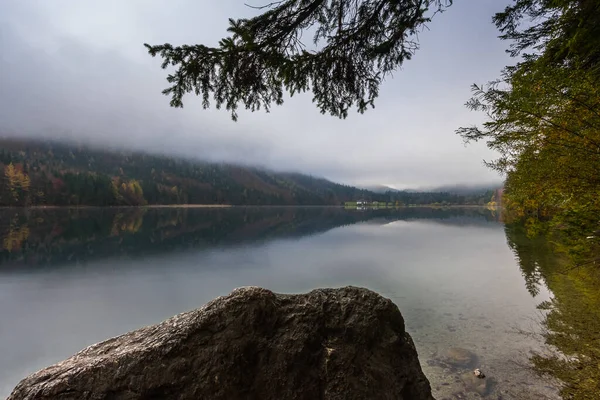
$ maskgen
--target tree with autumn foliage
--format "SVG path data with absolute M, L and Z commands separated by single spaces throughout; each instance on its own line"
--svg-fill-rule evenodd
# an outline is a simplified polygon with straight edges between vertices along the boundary
M 144 198 L 143 191 L 140 182 L 134 179 L 126 180 L 116 177 L 112 179 L 111 186 L 111 191 L 115 197 L 118 203 L 128 205 L 138 206 L 147 204 L 147 202 Z
M 4 167 L 4 176 L 5 180 L 4 185 L 8 194 L 9 194 L 13 205 L 23 205 L 27 204 L 31 182 L 29 176 L 25 173 L 20 165 L 15 166 L 11 163 Z

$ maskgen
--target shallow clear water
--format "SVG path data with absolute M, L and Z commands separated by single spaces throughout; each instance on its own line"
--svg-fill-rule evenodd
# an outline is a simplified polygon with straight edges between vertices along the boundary
M 498 399 L 557 398 L 555 386 L 533 375 L 527 367 L 529 352 L 541 349 L 541 342 L 519 331 L 537 331 L 540 314 L 535 306 L 550 296 L 543 286 L 535 298 L 529 294 L 514 254 L 508 246 L 503 225 L 489 210 L 471 209 L 419 209 L 358 211 L 314 208 L 253 208 L 245 209 L 161 209 L 0 211 L 0 397 L 7 396 L 22 377 L 67 357 L 86 346 L 197 307 L 240 286 L 258 285 L 281 293 L 305 292 L 317 287 L 364 286 L 392 299 L 399 307 L 417 347 L 424 371 L 430 380 L 436 398 L 485 398 Z M 478 356 L 474 364 L 486 373 L 488 387 L 475 389 L 460 378 L 473 367 L 458 367 L 448 362 L 448 350 L 455 347 L 465 348 Z

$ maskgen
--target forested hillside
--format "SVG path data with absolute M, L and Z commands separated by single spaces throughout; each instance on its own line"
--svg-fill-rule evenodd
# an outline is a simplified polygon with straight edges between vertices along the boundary
M 368 192 L 322 179 L 298 174 L 268 172 L 261 169 L 222 164 L 210 164 L 141 153 L 100 150 L 80 146 L 34 141 L 8 140 L 0 140 L 0 166 L 3 178 L 0 193 L 0 205 L 91 205 L 102 206 L 164 204 L 226 204 L 283 205 L 287 204 L 310 205 L 334 205 L 356 198 L 371 196 Z
M 491 199 L 489 194 L 468 198 L 447 193 L 377 193 L 331 182 L 325 179 L 294 173 L 278 173 L 259 169 L 228 164 L 216 164 L 134 152 L 99 150 L 76 145 L 0 138 L 0 206 L 67 205 L 112 206 L 174 204 L 286 205 L 340 205 L 347 201 L 364 200 L 406 204 L 459 203 L 483 204 Z

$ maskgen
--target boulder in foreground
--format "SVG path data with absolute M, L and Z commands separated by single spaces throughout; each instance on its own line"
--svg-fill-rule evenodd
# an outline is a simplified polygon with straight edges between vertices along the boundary
M 337 289 L 321 289 L 298 295 L 281 295 L 261 288 L 249 287 L 234 290 L 230 295 L 218 298 L 196 310 L 178 315 L 159 324 L 134 331 L 89 347 L 60 363 L 29 376 L 19 383 L 8 400 L 57 399 L 65 400 L 194 399 L 274 399 L 370 399 L 411 400 L 432 399 L 429 382 L 422 372 L 412 340 L 405 330 L 404 321 L 398 309 L 392 302 L 369 290 L 352 287 Z

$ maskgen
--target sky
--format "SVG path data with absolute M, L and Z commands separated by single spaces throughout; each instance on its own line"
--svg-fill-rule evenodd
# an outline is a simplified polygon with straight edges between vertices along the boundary
M 203 110 L 199 99 L 190 94 L 184 99 L 184 109 L 170 108 L 168 98 L 160 93 L 167 85 L 159 60 L 148 55 L 143 43 L 202 44 L 215 45 L 226 33 L 228 18 L 250 16 L 257 12 L 245 6 L 241 0 L 3 0 L 0 4 L 0 136 L 70 139 L 97 145 L 185 156 L 205 160 L 257 165 L 276 170 L 304 172 L 355 186 L 388 185 L 399 188 L 421 188 L 460 183 L 477 184 L 501 181 L 501 176 L 483 166 L 483 160 L 495 159 L 495 155 L 482 143 L 466 145 L 454 132 L 457 128 L 484 122 L 483 115 L 467 110 L 463 105 L 470 96 L 470 85 L 496 79 L 502 68 L 511 62 L 490 18 L 507 4 L 509 0 L 457 0 L 449 10 L 437 16 L 419 35 L 421 48 L 412 59 L 382 84 L 375 108 L 362 115 L 352 111 L 346 120 L 321 114 L 313 104 L 310 93 L 295 96 L 269 113 L 240 111 L 238 122 L 233 122 L 226 110 Z M 262 0 L 254 0 L 253 5 L 267 4 Z

